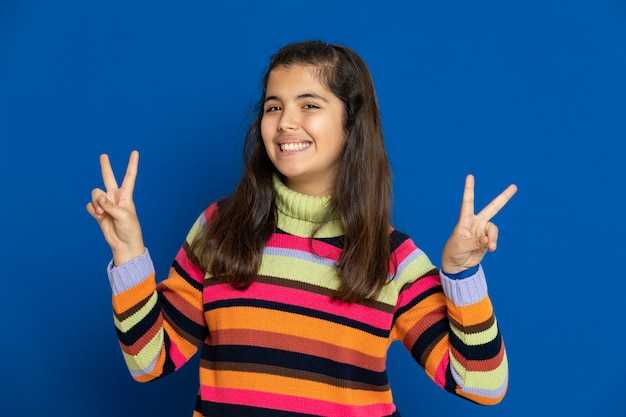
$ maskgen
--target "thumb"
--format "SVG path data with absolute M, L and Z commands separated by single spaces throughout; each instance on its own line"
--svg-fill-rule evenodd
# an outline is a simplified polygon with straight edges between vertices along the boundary
M 125 250 L 129 246 L 144 248 L 141 233 L 141 229 L 133 204 L 129 207 L 124 207 L 117 204 L 104 196 L 100 196 L 97 201 L 111 221 L 106 224 L 100 223 L 108 243 L 114 251 L 121 249 Z
M 98 196 L 98 202 L 100 206 L 104 211 L 107 214 L 115 220 L 123 220 L 127 218 L 129 213 L 127 209 L 123 208 L 118 205 L 113 201 L 109 199 L 104 195 Z

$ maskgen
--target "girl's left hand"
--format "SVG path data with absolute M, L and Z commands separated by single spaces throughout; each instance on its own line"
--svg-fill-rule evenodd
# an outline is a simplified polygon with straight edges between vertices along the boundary
M 462 205 L 458 222 L 444 248 L 442 255 L 442 268 L 445 272 L 454 274 L 473 267 L 480 263 L 487 251 L 494 252 L 497 245 L 498 227 L 490 221 L 517 191 L 516 185 L 512 184 L 508 187 L 477 214 L 474 214 L 474 178 L 471 174 L 466 177 Z

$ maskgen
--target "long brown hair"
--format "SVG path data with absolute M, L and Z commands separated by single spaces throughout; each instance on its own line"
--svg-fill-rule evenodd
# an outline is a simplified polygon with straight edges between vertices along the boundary
M 244 289 L 252 283 L 259 270 L 263 248 L 275 230 L 276 223 L 275 194 L 272 177 L 277 171 L 266 153 L 261 134 L 261 124 L 266 87 L 270 72 L 275 68 L 296 65 L 311 66 L 318 70 L 320 81 L 344 103 L 345 112 L 344 129 L 347 138 L 333 194 L 326 216 L 338 215 L 344 232 L 342 252 L 336 266 L 340 279 L 340 284 L 335 297 L 341 300 L 354 302 L 377 296 L 387 281 L 390 268 L 390 254 L 389 231 L 391 195 L 391 176 L 383 135 L 376 93 L 369 70 L 362 58 L 349 48 L 315 41 L 288 44 L 272 56 L 263 80 L 263 93 L 257 105 L 256 115 L 247 132 L 243 149 L 244 169 L 239 184 L 230 196 L 220 203 L 216 214 L 194 241 L 191 248 L 202 267 L 214 276 L 226 277 L 234 287 Z

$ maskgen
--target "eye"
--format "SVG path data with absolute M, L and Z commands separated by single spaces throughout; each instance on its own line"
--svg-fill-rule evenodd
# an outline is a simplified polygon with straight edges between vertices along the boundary
M 268 106 L 265 110 L 266 113 L 269 113 L 277 111 L 281 109 L 279 106 L 274 105 L 272 106 Z
M 306 109 L 319 109 L 320 107 L 314 104 L 309 104 L 311 103 L 304 105 L 303 108 Z

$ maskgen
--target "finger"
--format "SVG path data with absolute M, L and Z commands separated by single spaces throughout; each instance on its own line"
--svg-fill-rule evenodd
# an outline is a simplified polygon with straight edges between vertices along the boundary
M 112 218 L 117 219 L 124 215 L 125 210 L 120 208 L 116 203 L 106 197 L 107 196 L 103 194 L 97 197 L 97 203 L 103 211 L 105 213 L 111 216 Z
M 101 171 L 103 181 L 106 191 L 109 192 L 118 188 L 118 185 L 113 172 L 108 155 L 103 153 L 100 157 L 100 161 Z
M 90 202 L 86 205 L 86 209 L 89 214 L 97 220 L 98 216 L 98 215 L 96 212 L 96 210 L 93 203 L 91 202 Z
M 498 227 L 494 223 L 488 222 L 485 227 L 485 234 L 488 239 L 486 243 L 487 249 L 492 252 L 496 250 L 499 231 Z
M 494 199 L 477 214 L 485 220 L 488 221 L 496 215 L 506 204 L 513 196 L 517 191 L 517 185 L 512 184 Z
M 100 196 L 104 196 L 105 194 L 106 193 L 102 190 L 97 188 L 93 190 L 92 191 L 92 200 L 91 204 L 94 210 L 94 213 L 100 215 L 104 214 L 104 211 L 102 207 L 99 202 L 99 200 Z
M 466 177 L 464 190 L 461 208 L 460 213 L 460 217 L 473 216 L 474 214 L 474 187 L 475 181 L 473 175 L 469 174 Z
M 121 187 L 127 190 L 131 193 L 133 192 L 136 180 L 138 169 L 139 154 L 136 150 L 131 152 L 124 179 Z
M 104 211 L 104 213 L 95 218 L 100 224 L 104 218 L 109 218 L 116 224 L 114 233 L 119 234 L 119 230 L 128 230 L 132 225 L 133 219 L 136 219 L 132 212 L 120 206 L 103 195 L 99 197 L 98 202 Z
M 86 205 L 87 212 L 88 212 L 99 224 L 106 215 L 106 213 L 101 209 L 97 209 L 95 204 L 93 203 L 95 202 L 91 202 Z

